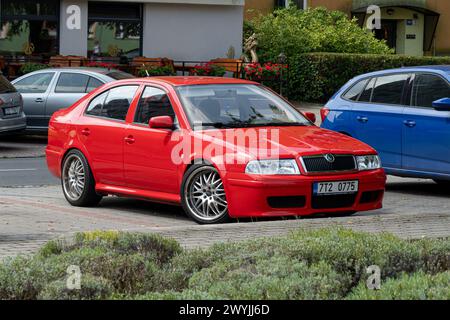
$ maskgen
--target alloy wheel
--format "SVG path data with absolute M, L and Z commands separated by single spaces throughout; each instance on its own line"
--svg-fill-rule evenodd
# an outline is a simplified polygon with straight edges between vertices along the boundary
M 228 214 L 228 203 L 226 197 L 223 183 L 218 173 L 214 168 L 208 167 L 202 167 L 193 172 L 186 181 L 184 194 L 186 203 L 192 214 L 202 221 L 211 221 L 219 219 Z
M 65 161 L 62 174 L 63 178 L 63 188 L 65 193 L 70 200 L 75 201 L 79 200 L 82 196 L 85 188 L 85 183 L 86 175 L 84 166 L 82 161 L 76 154 L 72 154 Z

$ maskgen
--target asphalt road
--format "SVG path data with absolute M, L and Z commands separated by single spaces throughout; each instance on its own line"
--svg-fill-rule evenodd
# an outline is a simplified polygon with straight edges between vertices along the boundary
M 4 159 L 0 159 L 0 187 L 36 186 L 51 185 L 55 185 L 59 184 L 59 180 L 51 175 L 47 169 L 46 160 L 43 156 L 38 158 L 26 158 Z

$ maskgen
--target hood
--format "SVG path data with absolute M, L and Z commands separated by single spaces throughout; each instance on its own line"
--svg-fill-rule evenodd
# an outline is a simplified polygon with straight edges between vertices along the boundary
M 261 158 L 261 151 L 266 150 L 266 154 L 270 154 L 274 151 L 278 152 L 280 157 L 294 157 L 329 153 L 338 154 L 373 154 L 377 152 L 374 149 L 362 142 L 342 134 L 324 129 L 314 126 L 302 126 L 300 127 L 273 127 L 217 130 L 206 130 L 202 132 L 204 142 L 212 142 L 226 148 L 227 152 L 244 153 L 253 158 Z

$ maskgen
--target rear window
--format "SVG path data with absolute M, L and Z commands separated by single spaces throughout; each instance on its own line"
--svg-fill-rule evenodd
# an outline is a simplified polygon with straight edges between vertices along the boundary
M 123 72 L 119 71 L 114 71 L 106 73 L 106 75 L 116 80 L 121 80 L 135 78 L 133 75 Z
M 0 94 L 9 93 L 13 93 L 17 92 L 13 85 L 2 75 L 0 75 Z

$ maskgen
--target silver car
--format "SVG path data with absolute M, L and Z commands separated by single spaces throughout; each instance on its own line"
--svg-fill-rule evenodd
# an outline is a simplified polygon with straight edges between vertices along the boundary
M 13 133 L 22 131 L 26 126 L 26 117 L 23 111 L 22 98 L 21 96 L 14 87 L 4 76 L 0 74 L 0 134 L 9 133 Z
M 50 118 L 55 111 L 69 107 L 85 95 L 103 84 L 123 79 L 134 78 L 130 74 L 120 71 L 111 69 L 93 68 L 50 68 L 29 73 L 11 82 L 22 95 L 24 103 L 24 111 L 27 117 L 27 132 L 47 132 Z

